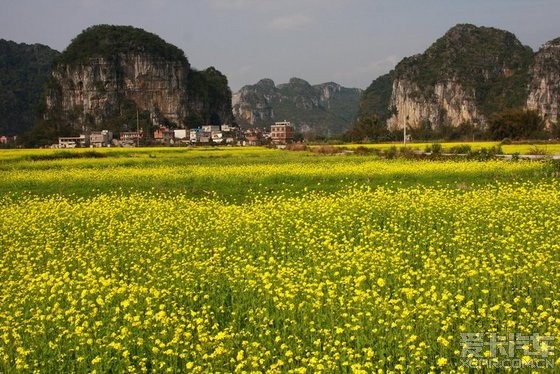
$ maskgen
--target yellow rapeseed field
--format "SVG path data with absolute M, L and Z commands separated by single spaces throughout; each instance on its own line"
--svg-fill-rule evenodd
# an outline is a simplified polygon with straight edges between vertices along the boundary
M 515 355 L 526 364 L 542 356 L 560 368 L 554 347 L 560 344 L 560 186 L 555 177 L 531 182 L 503 182 L 460 188 L 445 186 L 374 186 L 352 182 L 350 177 L 335 191 L 292 190 L 289 194 L 259 192 L 238 203 L 213 196 L 198 198 L 163 191 L 101 192 L 89 196 L 41 195 L 22 192 L 4 194 L 0 199 L 0 372 L 273 372 L 311 373 L 318 372 L 468 372 L 464 362 L 465 334 L 490 334 L 555 337 L 539 345 L 513 347 Z M 351 164 L 347 175 L 362 172 Z M 485 357 L 493 357 L 486 344 L 482 352 Z M 469 162 L 458 165 L 468 173 Z

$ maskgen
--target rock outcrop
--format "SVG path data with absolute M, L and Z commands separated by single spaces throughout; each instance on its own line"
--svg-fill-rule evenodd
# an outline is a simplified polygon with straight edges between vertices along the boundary
M 288 120 L 297 126 L 299 131 L 310 134 L 325 136 L 333 135 L 345 131 L 354 119 L 358 111 L 359 101 L 362 91 L 358 89 L 343 87 L 333 82 L 316 85 L 310 85 L 307 81 L 297 78 L 291 78 L 289 82 L 277 85 L 270 79 L 262 79 L 257 84 L 245 86 L 231 97 L 234 116 L 241 126 L 267 126 L 276 121 Z
M 136 125 L 132 119 L 138 110 L 141 115 L 142 127 L 149 131 L 153 127 L 161 124 L 176 128 L 193 127 L 212 122 L 222 123 L 231 121 L 231 94 L 225 76 L 212 67 L 200 72 L 192 69 L 183 52 L 155 35 L 129 26 L 116 26 L 101 25 L 91 27 L 78 35 L 55 63 L 45 96 L 44 123 L 48 126 L 56 123 L 58 133 L 78 132 L 106 128 L 116 132 L 135 129 Z
M 445 126 L 456 127 L 464 123 L 484 125 L 488 115 L 497 110 L 524 105 L 527 96 L 528 68 L 533 54 L 530 48 L 522 45 L 514 35 L 506 31 L 466 24 L 453 27 L 422 54 L 403 59 L 395 68 L 389 106 L 395 110 L 388 122 L 389 129 L 399 129 L 406 123 L 413 128 L 423 126 L 427 123 L 432 127 Z
M 523 46 L 512 33 L 498 29 L 461 24 L 452 28 L 423 53 L 403 59 L 391 72 L 374 80 L 361 99 L 359 117 L 364 118 L 374 116 L 386 122 L 391 131 L 402 129 L 405 124 L 414 129 L 418 128 L 435 130 L 442 127 L 457 127 L 463 124 L 470 124 L 479 129 L 484 129 L 490 114 L 510 108 L 525 107 L 528 97 L 533 97 L 529 102 L 529 107 L 539 108 L 537 104 L 553 94 L 556 80 L 542 77 L 532 80 L 531 87 L 532 96 L 529 95 L 530 67 L 533 57 L 533 52 L 528 46 Z M 539 68 L 536 61 L 531 73 L 534 77 L 536 70 L 547 76 L 550 69 Z M 551 56 L 551 49 L 547 49 L 546 55 Z M 558 66 L 558 60 L 551 65 Z M 545 104 L 550 107 L 554 104 Z
M 186 76 L 189 70 L 188 62 L 179 60 L 171 61 L 154 55 L 138 53 L 121 53 L 109 58 L 91 58 L 87 63 L 74 65 L 58 64 L 53 70 L 51 88 L 46 97 L 47 117 L 54 112 L 62 112 L 64 117 L 75 122 L 75 126 L 99 127 L 119 113 L 122 100 L 131 100 L 141 111 L 148 110 L 154 120 L 162 121 L 167 120 L 183 128 L 187 114 L 187 95 Z
M 530 69 L 531 80 L 529 86 L 529 93 L 527 101 L 527 108 L 531 110 L 536 110 L 545 121 L 545 125 L 549 128 L 558 122 L 560 99 L 560 38 L 558 38 L 544 44 L 544 45 L 536 54 Z

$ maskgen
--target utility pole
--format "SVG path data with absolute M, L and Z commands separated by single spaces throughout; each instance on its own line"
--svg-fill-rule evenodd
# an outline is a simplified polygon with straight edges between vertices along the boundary
M 408 118 L 410 117 L 406 116 L 405 123 L 403 129 L 403 141 L 404 147 L 406 147 L 407 135 L 406 131 L 407 127 Z
M 140 136 L 139 127 L 139 112 L 137 107 L 137 119 L 136 123 L 137 127 L 137 134 L 136 138 L 137 140 L 136 144 L 137 142 L 137 147 L 139 147 L 139 140 Z

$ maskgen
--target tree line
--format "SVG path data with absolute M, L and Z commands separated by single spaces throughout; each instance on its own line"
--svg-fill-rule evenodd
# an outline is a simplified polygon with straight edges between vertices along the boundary
M 510 108 L 491 114 L 485 125 L 475 124 L 471 122 L 462 123 L 458 126 L 444 125 L 435 126 L 427 119 L 413 127 L 407 127 L 407 133 L 414 140 L 445 140 L 449 141 L 482 140 L 496 140 L 500 141 L 505 139 L 516 140 L 544 140 L 560 138 L 560 124 L 556 123 L 547 127 L 543 118 L 535 111 L 522 108 Z M 386 127 L 386 118 L 372 114 L 356 120 L 348 130 L 341 135 L 341 140 L 348 142 L 382 142 L 403 140 L 403 130 L 391 131 Z

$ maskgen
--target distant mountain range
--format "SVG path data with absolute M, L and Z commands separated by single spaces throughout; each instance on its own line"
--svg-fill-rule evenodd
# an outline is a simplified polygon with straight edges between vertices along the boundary
M 47 144 L 61 135 L 72 135 L 86 129 L 95 130 L 107 128 L 115 132 L 128 130 L 139 109 L 142 125 L 147 129 L 160 124 L 172 127 L 195 127 L 205 123 L 236 122 L 243 127 L 267 126 L 277 121 L 290 120 L 299 131 L 309 136 L 336 136 L 363 119 L 379 124 L 380 128 L 398 131 L 406 124 L 412 129 L 458 128 L 465 124 L 477 128 L 484 128 L 493 114 L 511 108 L 523 108 L 535 110 L 549 127 L 558 126 L 560 102 L 560 38 L 549 41 L 536 53 L 522 43 L 510 32 L 489 27 L 461 24 L 453 27 L 431 45 L 424 53 L 405 58 L 391 71 L 375 79 L 365 91 L 355 88 L 346 88 L 334 82 L 312 85 L 298 77 L 277 86 L 271 79 L 263 79 L 255 84 L 245 86 L 232 95 L 225 76 L 212 67 L 201 71 L 193 69 L 180 49 L 164 41 L 156 35 L 134 27 L 101 25 L 91 27 L 79 34 L 62 54 L 46 46 L 21 44 L 0 39 L 0 135 L 19 135 L 33 129 L 30 135 L 34 145 Z
M 363 90 L 355 88 L 345 88 L 336 83 L 330 82 L 311 86 L 307 81 L 297 78 L 293 78 L 287 83 L 277 85 L 270 79 L 263 79 L 253 85 L 248 85 L 232 95 L 232 104 L 234 116 L 239 125 L 243 127 L 262 126 L 268 126 L 274 122 L 286 120 L 291 122 L 296 126 L 297 130 L 309 136 L 331 136 L 345 131 L 350 125 L 358 113 L 360 98 Z

